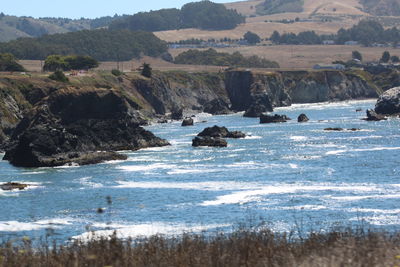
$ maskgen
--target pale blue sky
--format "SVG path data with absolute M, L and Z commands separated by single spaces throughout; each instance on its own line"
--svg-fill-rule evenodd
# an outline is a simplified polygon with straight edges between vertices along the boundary
M 168 8 L 175 7 L 179 8 L 186 3 L 193 2 L 195 1 L 179 0 L 162 1 L 150 0 L 67 0 L 60 1 L 54 0 L 1 0 L 0 8 L 0 12 L 10 15 L 40 17 L 57 17 L 78 18 L 83 17 L 92 18 L 117 14 L 133 14 L 140 11 L 157 10 L 163 8 Z M 220 3 L 232 2 L 232 0 L 216 0 L 212 2 Z

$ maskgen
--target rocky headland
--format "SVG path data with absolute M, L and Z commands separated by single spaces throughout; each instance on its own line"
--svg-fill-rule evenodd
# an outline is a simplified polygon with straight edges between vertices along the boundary
M 305 103 L 377 97 L 383 90 L 375 84 L 371 74 L 364 72 L 320 71 L 292 71 L 254 72 L 246 70 L 232 70 L 222 73 L 191 73 L 180 71 L 154 72 L 151 79 L 135 73 L 127 73 L 117 77 L 107 72 L 95 72 L 83 77 L 71 77 L 68 83 L 56 82 L 37 74 L 30 77 L 17 74 L 0 74 L 0 150 L 6 151 L 5 158 L 15 165 L 29 167 L 62 165 L 74 162 L 80 164 L 88 164 L 110 159 L 122 159 L 126 157 L 114 151 L 122 150 L 136 150 L 144 147 L 166 145 L 166 141 L 156 137 L 140 126 L 152 120 L 165 122 L 169 119 L 181 119 L 187 114 L 207 112 L 215 115 L 243 111 L 250 117 L 259 117 L 264 112 L 272 111 L 274 107 L 291 105 L 293 103 Z

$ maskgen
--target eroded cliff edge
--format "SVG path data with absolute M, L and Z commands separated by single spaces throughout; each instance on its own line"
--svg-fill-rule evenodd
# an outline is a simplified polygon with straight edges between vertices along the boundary
M 191 73 L 179 71 L 155 72 L 150 80 L 136 73 L 127 73 L 118 77 L 106 72 L 97 72 L 81 77 L 71 77 L 69 83 L 60 83 L 52 81 L 42 75 L 25 76 L 0 74 L 0 147 L 7 151 L 6 158 L 18 166 L 38 166 L 38 162 L 26 160 L 12 160 L 21 153 L 21 146 L 34 147 L 39 150 L 43 162 L 51 166 L 78 161 L 91 163 L 82 151 L 112 151 L 124 149 L 137 149 L 143 147 L 165 144 L 163 140 L 147 136 L 139 127 L 151 119 L 165 117 L 179 109 L 192 113 L 205 111 L 215 114 L 222 114 L 232 111 L 247 111 L 246 113 L 256 115 L 262 112 L 269 111 L 278 106 L 287 106 L 293 103 L 306 103 L 367 98 L 375 98 L 383 91 L 371 74 L 363 71 L 342 72 L 338 71 L 293 71 L 253 72 L 246 70 L 233 70 L 220 73 Z M 44 152 L 45 148 L 33 140 L 37 138 L 54 142 L 54 151 Z M 116 127 L 133 135 L 122 134 L 111 140 L 112 131 L 108 133 L 107 129 Z M 72 131 L 77 137 L 77 146 L 73 147 L 68 134 Z M 138 136 L 137 140 L 143 140 L 141 133 L 150 138 L 149 140 L 136 142 L 134 136 Z M 38 131 L 42 133 L 40 138 L 32 133 Z M 106 131 L 95 136 L 101 130 Z

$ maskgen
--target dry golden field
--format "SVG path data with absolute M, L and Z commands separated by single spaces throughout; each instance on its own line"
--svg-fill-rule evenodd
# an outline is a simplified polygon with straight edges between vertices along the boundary
M 336 45 L 331 45 L 327 46 L 321 45 L 281 45 L 277 46 L 250 46 L 231 48 L 215 49 L 221 52 L 226 52 L 231 53 L 238 51 L 246 56 L 256 55 L 271 60 L 277 61 L 281 67 L 286 69 L 295 68 L 306 69 L 311 68 L 318 63 L 331 63 L 332 61 L 339 60 L 348 61 L 351 57 L 352 51 L 357 50 L 361 52 L 365 61 L 378 60 L 384 51 L 389 51 L 392 55 L 396 55 L 400 56 L 400 49 L 373 47 L 350 46 Z M 174 49 L 170 51 L 173 56 L 175 56 L 188 49 Z

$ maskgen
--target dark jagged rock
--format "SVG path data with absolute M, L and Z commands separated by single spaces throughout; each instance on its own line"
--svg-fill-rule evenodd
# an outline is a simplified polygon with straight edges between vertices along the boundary
M 362 109 L 361 108 L 357 108 L 356 111 L 357 112 L 362 112 Z
M 108 160 L 126 159 L 126 155 L 119 154 L 113 151 L 128 150 L 136 150 L 142 148 L 168 145 L 168 142 L 155 136 L 150 132 L 140 127 L 143 121 L 135 103 L 114 90 L 96 89 L 79 90 L 74 88 L 66 88 L 53 93 L 47 98 L 38 103 L 31 112 L 18 125 L 12 135 L 12 144 L 6 151 L 4 159 L 16 166 L 25 167 L 47 167 L 76 163 L 83 165 L 97 163 Z
M 215 126 L 206 128 L 201 132 L 198 135 L 198 136 L 203 137 L 222 138 L 244 138 L 246 135 L 243 133 L 239 131 L 235 131 L 231 132 L 225 127 L 220 127 L 216 125 Z
M 289 118 L 285 115 L 281 115 L 277 114 L 273 115 L 263 114 L 260 117 L 260 123 L 281 123 L 286 122 L 291 119 Z
M 227 144 L 226 140 L 223 139 L 218 137 L 213 137 L 205 136 L 203 137 L 195 137 L 192 142 L 192 146 L 195 147 L 203 146 L 216 147 L 227 147 Z
M 309 120 L 309 118 L 305 115 L 307 114 L 300 114 L 298 118 L 298 121 L 299 123 L 304 122 L 308 122 Z
M 251 102 L 250 106 L 246 111 L 244 114 L 244 117 L 251 117 L 255 118 L 260 117 L 262 113 L 267 112 L 272 112 L 273 108 L 269 98 L 268 95 L 264 94 L 256 94 L 251 97 Z
M 194 124 L 194 120 L 191 118 L 185 118 L 182 123 L 182 126 L 193 126 Z
M 213 115 L 221 115 L 228 114 L 232 113 L 232 112 L 229 107 L 229 104 L 222 99 L 218 98 L 209 102 L 204 105 L 204 112 L 209 113 Z
M 174 120 L 182 120 L 183 118 L 183 109 L 181 108 L 175 108 L 171 113 L 171 119 Z
M 400 113 L 400 87 L 395 87 L 385 92 L 381 95 L 377 101 L 375 108 L 375 112 L 379 114 L 388 115 L 399 115 Z
M 387 119 L 384 115 L 378 114 L 373 110 L 372 109 L 368 109 L 366 112 L 367 116 L 368 117 L 363 120 L 370 121 L 376 121 L 387 120 Z
M 5 190 L 3 191 L 19 190 L 23 190 L 25 189 L 30 185 L 26 184 L 12 182 L 9 182 L 0 185 L 0 189 Z

